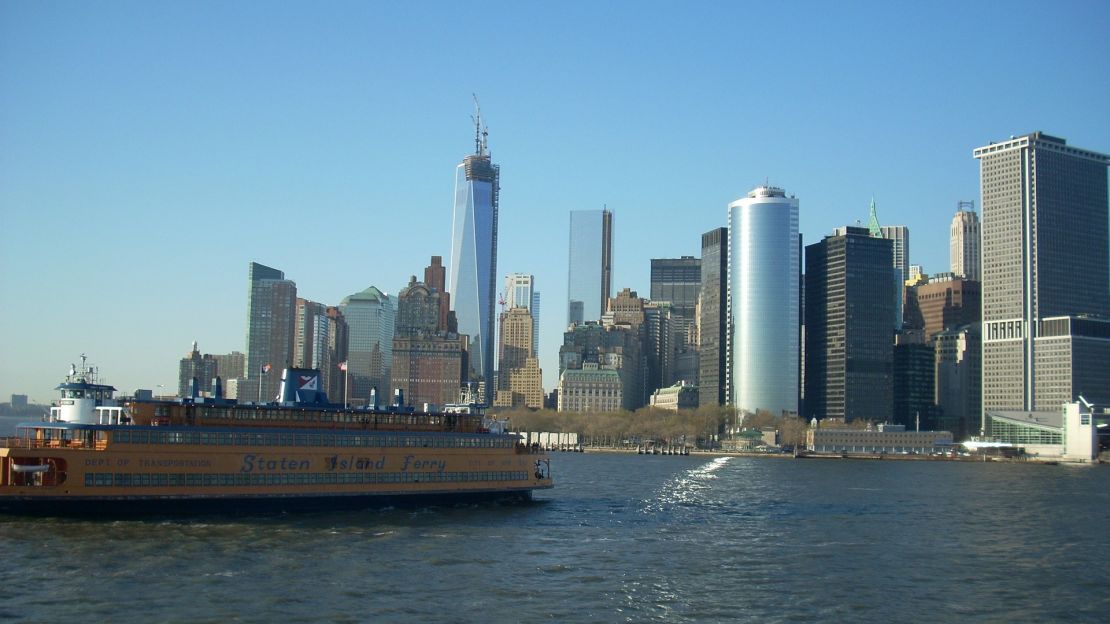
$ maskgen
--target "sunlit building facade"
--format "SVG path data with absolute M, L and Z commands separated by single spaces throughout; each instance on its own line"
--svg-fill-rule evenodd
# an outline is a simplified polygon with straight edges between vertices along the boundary
M 1098 346 L 1105 342 L 1103 324 L 1094 320 L 1110 318 L 1110 282 L 1107 168 L 1110 156 L 1069 146 L 1065 140 L 1036 132 L 975 149 L 973 154 L 980 162 L 981 185 L 983 410 L 1057 410 L 1063 400 L 1075 400 L 1080 393 L 1096 390 L 1105 394 L 1105 387 L 1083 388 L 1092 371 L 1110 371 L 1110 356 Z M 1079 348 L 1078 357 L 1066 355 L 1075 345 Z M 1072 321 L 1064 317 L 1086 317 L 1092 321 Z M 1068 360 L 1061 365 L 1053 363 L 1061 358 Z
M 513 273 L 505 276 L 504 309 L 519 308 L 526 308 L 532 316 L 532 354 L 538 358 L 539 348 L 540 292 L 535 289 L 535 279 L 533 275 L 522 273 Z
M 978 214 L 974 210 L 974 202 L 968 201 L 961 201 L 950 225 L 950 270 L 953 274 L 975 281 L 980 280 L 981 253 L 980 240 L 981 232 Z

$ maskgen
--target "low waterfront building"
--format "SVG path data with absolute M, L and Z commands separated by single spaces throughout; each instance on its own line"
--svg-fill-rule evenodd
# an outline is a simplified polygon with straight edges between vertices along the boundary
M 674 411 L 682 409 L 696 409 L 698 405 L 698 387 L 681 381 L 680 381 L 674 385 L 656 390 L 651 397 L 651 406 L 659 408 Z
M 945 431 L 907 431 L 903 425 L 880 424 L 876 429 L 853 430 L 849 429 L 819 429 L 813 426 L 807 431 L 806 446 L 809 451 L 825 453 L 854 453 L 873 454 L 890 453 L 895 454 L 904 453 L 927 454 L 949 450 L 953 444 L 952 432 Z
M 1044 458 L 1058 458 L 1073 461 L 1090 461 L 1099 455 L 1096 417 L 1098 412 L 1094 405 L 1082 401 L 1063 404 L 1060 409 L 1051 411 L 1015 411 L 987 410 L 985 418 L 986 439 L 964 443 L 966 447 L 973 450 L 1000 445 L 1022 448 L 1027 455 Z

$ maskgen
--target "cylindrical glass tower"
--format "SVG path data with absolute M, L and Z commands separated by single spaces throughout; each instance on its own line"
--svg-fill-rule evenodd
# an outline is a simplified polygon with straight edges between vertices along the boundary
M 778 188 L 761 185 L 729 205 L 729 257 L 730 379 L 731 404 L 743 412 L 766 410 L 777 416 L 784 412 L 797 413 L 799 392 L 800 280 L 799 201 Z

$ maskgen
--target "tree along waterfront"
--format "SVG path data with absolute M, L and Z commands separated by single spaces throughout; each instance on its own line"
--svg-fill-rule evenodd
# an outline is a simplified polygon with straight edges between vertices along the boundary
M 727 406 L 704 406 L 696 409 L 675 411 L 646 407 L 633 411 L 591 412 L 561 412 L 551 409 L 536 410 L 518 409 L 496 411 L 498 417 L 510 419 L 513 431 L 540 431 L 564 433 L 577 433 L 582 444 L 586 446 L 619 447 L 635 447 L 649 441 L 671 445 L 686 445 L 698 448 L 715 448 L 741 430 L 772 428 L 778 431 L 780 445 L 804 446 L 808 423 L 802 418 L 791 416 L 777 416 L 765 411 L 746 415 L 742 420 L 738 419 L 734 408 Z M 867 422 L 849 423 L 852 428 L 867 426 Z

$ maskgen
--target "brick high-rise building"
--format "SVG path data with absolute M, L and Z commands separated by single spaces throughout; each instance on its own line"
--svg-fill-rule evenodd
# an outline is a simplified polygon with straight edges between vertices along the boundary
M 442 267 L 439 257 L 433 257 L 431 264 L 425 271 L 425 277 L 433 280 L 434 284 L 419 282 L 412 276 L 408 285 L 398 293 L 395 330 L 392 345 L 393 354 L 391 387 L 403 391 L 407 405 L 422 408 L 425 404 L 437 408 L 458 401 L 462 385 L 466 381 L 467 339 L 449 328 L 450 317 L 443 316 L 443 301 L 450 295 L 438 289 L 442 286 Z

